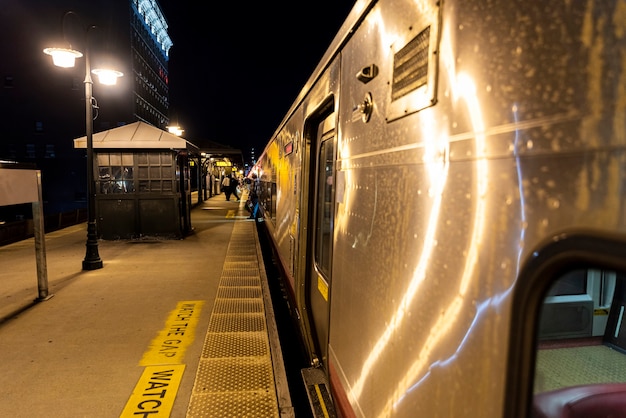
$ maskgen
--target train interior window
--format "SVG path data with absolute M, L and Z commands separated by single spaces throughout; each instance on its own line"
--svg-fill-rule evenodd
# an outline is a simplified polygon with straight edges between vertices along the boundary
M 566 274 L 552 286 L 547 296 L 583 295 L 587 293 L 587 270 L 575 270 Z
M 626 322 L 623 317 L 626 306 L 626 275 L 614 271 L 595 269 L 579 269 L 567 273 L 558 278 L 548 291 L 541 307 L 538 328 L 532 418 L 609 416 L 626 417 Z
M 277 193 L 276 184 L 275 182 L 270 182 L 263 180 L 259 180 L 258 186 L 259 204 L 263 211 L 263 216 L 268 219 L 275 221 L 276 217 L 276 197 Z

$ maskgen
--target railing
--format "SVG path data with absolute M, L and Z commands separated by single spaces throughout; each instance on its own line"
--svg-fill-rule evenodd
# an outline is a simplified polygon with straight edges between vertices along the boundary
M 24 219 L 0 224 L 0 246 L 6 245 L 26 239 L 30 238 L 34 236 L 34 228 L 32 219 Z M 81 208 L 75 210 L 56 214 L 44 215 L 44 228 L 46 233 L 61 229 L 81 223 L 86 222 L 88 217 L 86 208 Z

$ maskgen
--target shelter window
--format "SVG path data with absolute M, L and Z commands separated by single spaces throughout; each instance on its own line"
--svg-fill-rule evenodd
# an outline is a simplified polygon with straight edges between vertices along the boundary
M 137 154 L 138 162 L 138 173 L 139 193 L 164 192 L 170 192 L 174 191 L 173 182 L 174 182 L 173 163 L 173 158 L 171 154 L 167 152 L 146 152 Z
M 98 175 L 98 182 L 97 193 L 102 194 L 118 194 L 131 193 L 135 192 L 134 177 L 133 153 L 128 153 L 113 152 L 109 153 L 97 153 Z

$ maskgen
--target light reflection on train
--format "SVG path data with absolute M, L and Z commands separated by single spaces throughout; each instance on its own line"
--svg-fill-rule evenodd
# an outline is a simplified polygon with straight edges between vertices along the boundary
M 613 18 L 626 12 L 625 1 L 548 4 L 540 2 L 424 0 L 359 1 L 268 144 L 253 170 L 258 176 L 264 227 L 272 240 L 312 368 L 302 372 L 306 383 L 312 369 L 327 378 L 318 388 L 328 389 L 339 417 L 414 417 L 421 413 L 433 417 L 559 417 L 567 407 L 575 417 L 610 412 L 624 417 L 626 393 L 626 325 L 622 319 L 626 302 L 626 210 L 623 197 L 626 178 L 626 20 Z

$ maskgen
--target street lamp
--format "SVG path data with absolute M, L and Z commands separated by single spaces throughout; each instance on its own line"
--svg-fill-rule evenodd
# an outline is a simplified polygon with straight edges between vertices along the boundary
M 167 126 L 168 132 L 173 134 L 177 136 L 182 136 L 182 135 L 184 131 L 180 126 L 174 125 L 172 126 Z
M 123 76 L 121 72 L 113 70 L 91 69 L 89 54 L 89 32 L 97 26 L 91 25 L 85 29 L 85 46 L 84 50 L 85 64 L 85 77 L 84 81 L 85 89 L 86 133 L 87 165 L 88 197 L 88 216 L 86 250 L 86 254 L 82 264 L 83 270 L 95 270 L 103 267 L 103 263 L 99 255 L 98 248 L 96 219 L 95 212 L 95 194 L 93 144 L 93 109 L 95 105 L 92 92 L 93 84 L 91 73 L 98 75 L 100 82 L 107 85 L 115 84 L 118 77 Z M 52 56 L 54 65 L 66 68 L 73 67 L 75 59 L 83 56 L 82 52 L 72 49 L 71 44 L 68 48 L 45 48 L 43 52 Z M 79 17 L 76 13 L 69 11 L 63 16 L 63 23 L 67 16 L 73 14 Z

